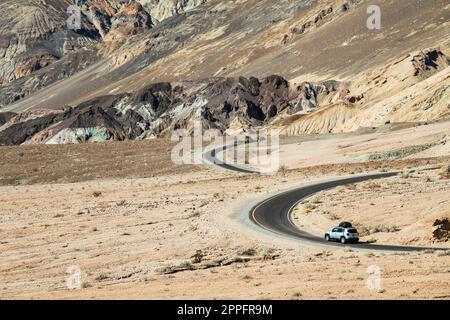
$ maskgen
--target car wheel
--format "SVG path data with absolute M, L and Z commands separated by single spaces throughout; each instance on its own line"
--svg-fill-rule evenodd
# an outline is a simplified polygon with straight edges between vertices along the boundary
M 345 245 L 346 241 L 345 237 L 341 237 L 340 241 L 343 245 L 344 243 Z
M 325 240 L 328 241 L 330 241 L 330 237 L 327 233 L 325 236 Z

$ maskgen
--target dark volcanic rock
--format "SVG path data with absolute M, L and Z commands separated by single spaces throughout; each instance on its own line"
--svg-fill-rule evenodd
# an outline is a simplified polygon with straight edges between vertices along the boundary
M 280 76 L 273 75 L 262 79 L 240 77 L 236 78 L 215 78 L 177 83 L 169 83 L 165 82 L 148 85 L 137 92 L 99 97 L 83 103 L 73 108 L 66 108 L 60 112 L 30 114 L 25 116 L 13 118 L 6 128 L 0 131 L 0 145 L 21 144 L 29 140 L 34 142 L 69 143 L 88 141 L 93 132 L 101 132 L 104 140 L 120 140 L 151 136 L 162 136 L 170 134 L 176 129 L 192 130 L 195 121 L 200 122 L 204 128 L 218 129 L 223 132 L 229 129 L 234 120 L 254 126 L 267 125 L 281 113 L 291 114 L 301 111 L 306 107 L 315 108 L 320 107 L 320 100 L 337 91 L 339 83 L 330 81 L 322 84 L 306 83 L 299 85 L 293 85 Z
M 144 119 L 137 113 L 132 110 L 122 113 L 105 103 L 108 99 L 96 99 L 97 104 L 84 104 L 74 108 L 66 108 L 60 112 L 53 112 L 39 116 L 35 116 L 27 117 L 22 121 L 13 117 L 9 119 L 12 123 L 6 128 L 0 131 L 0 145 L 18 145 L 26 142 L 36 136 L 43 136 L 44 141 L 40 141 L 41 137 L 35 139 L 35 143 L 44 142 L 64 130 L 68 130 L 68 134 L 72 134 L 72 140 L 67 141 L 70 143 L 84 142 L 89 140 L 87 136 L 93 131 L 101 132 L 107 139 L 119 141 L 129 139 L 134 139 L 143 133 L 146 128 Z M 87 129 L 80 134 L 76 131 L 79 129 Z M 42 134 L 46 130 L 51 129 L 51 130 Z M 104 106 L 100 107 L 101 102 Z
M 436 241 L 443 242 L 448 241 L 450 238 L 450 222 L 448 218 L 442 218 L 444 219 L 439 219 L 434 222 L 433 226 L 435 227 L 433 232 L 433 236 Z
M 0 113 L 0 127 L 7 122 L 16 115 L 15 113 L 11 112 L 6 112 L 4 113 Z
M 415 70 L 415 76 L 425 79 L 432 75 L 437 71 L 440 71 L 446 68 L 450 65 L 450 61 L 446 55 L 441 51 L 437 49 L 427 49 L 412 57 L 412 63 Z
M 15 123 L 0 131 L 0 145 L 19 145 L 23 143 L 49 126 L 53 124 L 63 120 L 67 113 L 57 113 L 55 114 L 50 114 L 35 118 L 21 122 Z

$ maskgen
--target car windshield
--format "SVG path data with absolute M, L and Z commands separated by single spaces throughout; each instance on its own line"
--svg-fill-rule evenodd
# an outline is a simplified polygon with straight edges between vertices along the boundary
M 355 229 L 348 229 L 348 231 L 347 229 L 348 233 L 357 233 L 357 230 Z

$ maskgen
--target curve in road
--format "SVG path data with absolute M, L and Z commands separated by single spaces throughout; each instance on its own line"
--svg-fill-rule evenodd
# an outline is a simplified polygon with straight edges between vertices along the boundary
M 399 251 L 403 252 L 429 250 L 450 250 L 446 248 L 420 247 L 393 245 L 368 244 L 368 243 L 347 244 L 343 245 L 339 243 L 329 242 L 323 238 L 309 233 L 298 228 L 291 220 L 291 213 L 300 201 L 318 192 L 334 188 L 338 186 L 370 180 L 391 177 L 397 175 L 397 173 L 382 173 L 362 176 L 352 177 L 320 183 L 299 188 L 281 193 L 263 201 L 254 207 L 250 212 L 250 220 L 261 228 L 280 235 L 295 239 L 300 239 L 313 244 L 342 247 L 343 246 L 351 246 L 352 248 L 361 249 L 383 251 Z
M 281 193 L 263 201 L 251 209 L 249 218 L 251 222 L 263 229 L 282 236 L 304 241 L 314 244 L 324 246 L 332 246 L 336 247 L 349 246 L 356 249 L 360 249 L 382 251 L 405 252 L 429 250 L 450 250 L 449 248 L 424 247 L 410 246 L 391 245 L 371 244 L 367 243 L 347 244 L 343 245 L 339 243 L 329 242 L 323 238 L 300 229 L 291 221 L 291 214 L 294 208 L 304 199 L 316 193 L 343 185 L 361 182 L 369 180 L 386 178 L 396 176 L 398 172 L 392 172 L 350 177 L 324 182 L 302 187 Z M 241 173 L 255 174 L 260 172 L 254 170 L 248 169 L 225 163 L 217 158 L 217 154 L 226 150 L 226 146 L 207 151 L 204 155 L 204 159 L 210 163 L 225 169 Z
M 259 171 L 244 168 L 238 167 L 234 165 L 228 164 L 224 162 L 217 158 L 217 154 L 223 152 L 228 148 L 232 146 L 222 146 L 224 147 L 217 148 L 210 150 L 203 154 L 204 159 L 207 163 L 212 164 L 213 164 L 224 169 L 236 172 L 250 174 L 259 173 Z

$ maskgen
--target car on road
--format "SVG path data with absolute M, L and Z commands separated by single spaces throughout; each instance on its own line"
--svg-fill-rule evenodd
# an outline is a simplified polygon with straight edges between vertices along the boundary
M 351 224 L 347 223 L 343 223 L 339 226 L 334 228 L 328 232 L 325 233 L 325 240 L 328 241 L 338 241 L 342 243 L 342 244 L 349 243 L 353 242 L 356 243 L 359 241 L 359 235 L 357 229 L 352 226 Z

